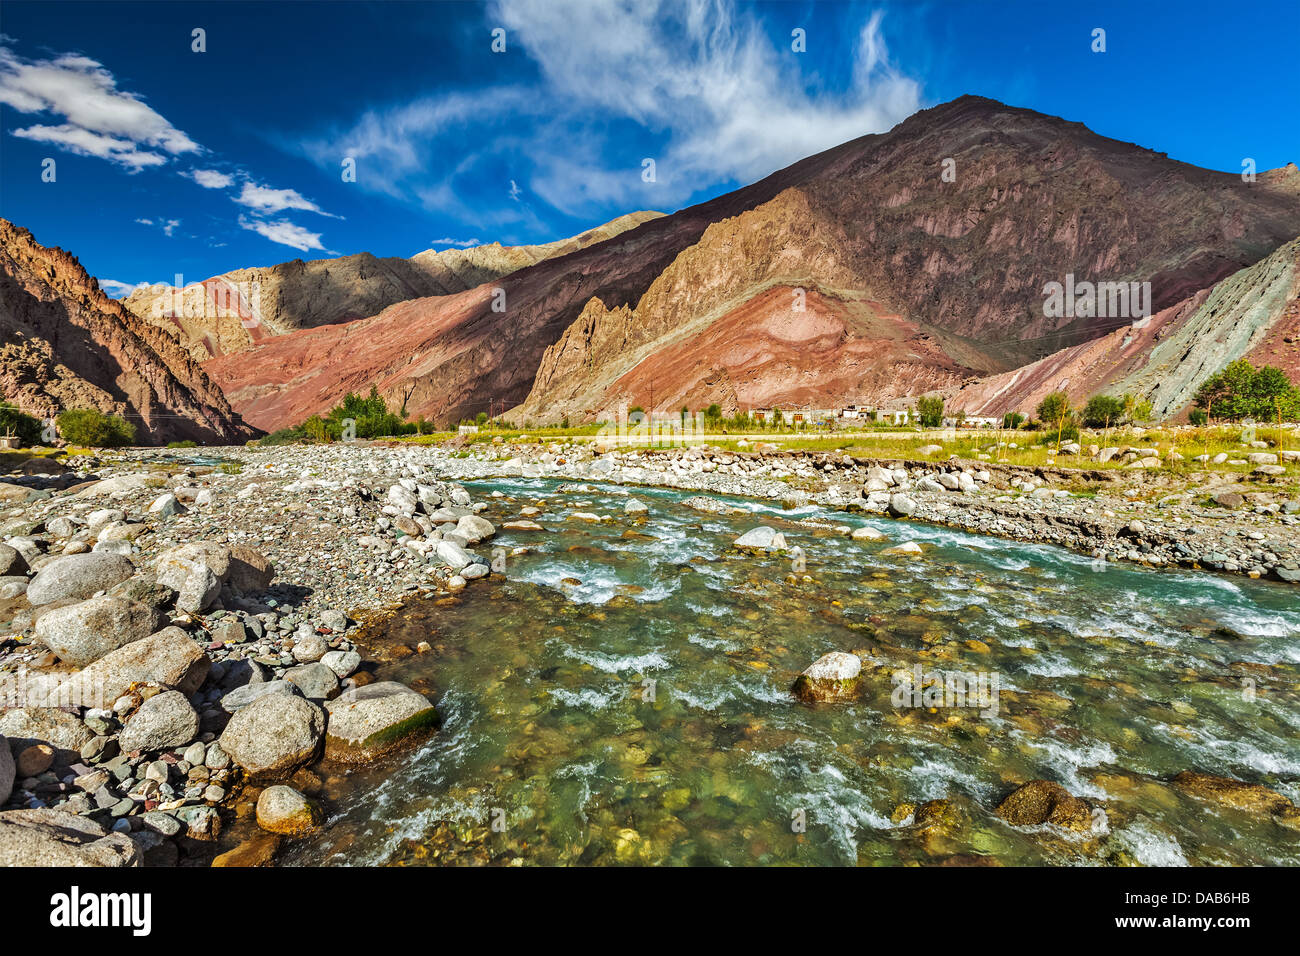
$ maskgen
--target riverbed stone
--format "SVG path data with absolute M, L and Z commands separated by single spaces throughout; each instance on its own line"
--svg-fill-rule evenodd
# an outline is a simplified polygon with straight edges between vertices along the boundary
M 285 673 L 284 679 L 298 688 L 303 696 L 311 700 L 322 701 L 329 698 L 338 690 L 339 680 L 333 670 L 323 663 L 315 662 L 290 668 Z
M 4 735 L 0 735 L 0 807 L 8 800 L 11 793 L 16 776 L 16 766 L 8 740 Z
M 340 680 L 354 673 L 361 663 L 361 657 L 356 651 L 330 651 L 323 655 L 320 662 L 329 667 Z
M 292 836 L 303 834 L 317 828 L 324 818 L 320 806 L 297 790 L 287 785 L 275 785 L 264 789 L 257 800 L 256 817 L 258 825 L 269 832 Z
M 1071 794 L 1060 783 L 1044 780 L 1033 780 L 1019 787 L 1008 796 L 995 810 L 996 815 L 1016 826 L 1026 826 L 1052 824 L 1079 832 L 1086 832 L 1092 828 L 1092 813 L 1090 805 L 1085 801 Z
M 400 683 L 388 681 L 366 685 L 352 690 L 326 705 L 329 716 L 326 737 L 326 756 L 345 762 L 360 762 L 375 758 L 413 738 L 429 733 L 436 727 L 437 713 L 433 706 L 424 696 Z
M 280 694 L 292 696 L 301 693 L 295 683 L 285 680 L 250 682 L 237 687 L 222 697 L 219 703 L 223 710 L 233 714 L 265 696 Z
M 1283 795 L 1267 787 L 1221 776 L 1194 771 L 1184 771 L 1175 776 L 1172 782 L 1174 788 L 1196 798 L 1223 807 L 1258 814 L 1269 814 L 1277 812 L 1291 805 L 1291 801 Z
M 148 636 L 161 628 L 165 622 L 163 614 L 157 609 L 141 603 L 107 595 L 51 610 L 41 616 L 35 627 L 35 635 L 65 663 L 80 667 L 93 662 L 121 646 Z
M 186 745 L 197 736 L 199 727 L 198 715 L 185 696 L 177 691 L 168 691 L 151 697 L 144 702 L 126 723 L 118 738 L 120 747 L 127 752 L 141 751 L 154 752 Z
M 61 709 L 49 707 L 23 707 L 0 711 L 0 736 L 7 738 L 11 749 L 20 753 L 28 748 L 41 744 L 50 745 L 55 751 L 56 761 L 64 765 L 78 760 L 81 748 L 95 736 L 79 717 Z
M 759 526 L 743 534 L 733 542 L 737 548 L 759 550 L 783 550 L 787 548 L 786 540 L 783 534 L 770 526 Z
M 235 712 L 219 739 L 222 750 L 255 780 L 288 775 L 315 757 L 325 728 L 325 717 L 321 709 L 298 695 L 277 693 L 261 697 Z
M 98 823 L 86 817 L 53 809 L 19 809 L 0 813 L 0 867 L 132 867 L 141 865 L 140 853 L 135 843 L 126 834 L 108 831 Z
M 96 592 L 110 588 L 132 576 L 135 569 L 128 559 L 119 555 L 100 552 L 59 556 L 43 566 L 27 588 L 27 599 L 33 605 L 43 605 L 65 599 L 83 600 L 92 597 Z
M 826 702 L 852 699 L 856 695 L 862 667 L 862 660 L 854 654 L 842 652 L 831 652 L 821 657 L 800 674 L 794 683 L 792 690 L 796 697 L 807 702 Z
M 169 626 L 154 634 L 122 646 L 63 681 L 47 695 L 47 700 L 102 700 L 104 707 L 126 694 L 132 684 L 156 683 L 179 691 L 187 696 L 196 692 L 206 677 L 212 662 L 201 648 L 179 627 Z

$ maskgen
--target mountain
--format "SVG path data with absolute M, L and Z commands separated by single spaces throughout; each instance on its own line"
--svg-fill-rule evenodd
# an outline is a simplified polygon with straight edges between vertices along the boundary
M 224 395 L 173 337 L 144 322 L 103 293 L 74 256 L 59 248 L 39 245 L 30 232 L 0 218 L 0 394 L 29 414 L 46 417 L 71 408 L 91 408 L 123 416 L 136 425 L 140 444 L 186 439 L 209 443 L 242 442 L 258 434 L 232 411 Z
M 1200 383 L 1234 360 L 1245 357 L 1256 365 L 1273 365 L 1284 369 L 1293 380 L 1300 380 L 1300 239 L 1295 239 L 1260 261 L 1160 312 L 1141 328 L 1127 326 L 1086 343 L 1069 347 L 1015 371 L 981 379 L 946 392 L 948 407 L 975 416 L 1000 416 L 1015 409 L 1029 415 L 1048 393 L 1062 389 L 1077 404 L 1100 392 L 1117 396 L 1128 394 L 1151 401 L 1155 418 L 1163 420 L 1187 410 Z
M 576 236 L 545 244 L 506 247 L 496 243 L 462 249 L 428 250 L 408 259 L 394 257 L 380 258 L 367 252 L 344 257 L 309 261 L 299 259 L 269 267 L 240 269 L 178 288 L 162 284 L 136 289 L 122 303 L 136 315 L 175 334 L 198 362 L 243 350 L 266 339 L 305 328 L 345 322 L 374 315 L 394 303 L 420 297 L 446 295 L 465 291 L 546 259 L 564 255 L 616 235 L 660 215 L 654 212 L 631 213 Z
M 1043 289 L 1050 282 L 1150 283 L 1151 311 L 1164 310 L 1267 256 L 1300 233 L 1300 189 L 1294 167 L 1261 174 L 1255 182 L 1181 163 L 1151 150 L 1099 136 L 1077 123 L 975 97 L 964 97 L 910 117 L 887 133 L 865 136 L 802 161 L 747 187 L 639 226 L 595 245 L 521 269 L 497 282 L 505 292 L 504 309 L 487 287 L 400 302 L 367 319 L 280 336 L 237 358 L 216 358 L 206 366 L 247 419 L 266 429 L 291 424 L 370 384 L 411 412 L 446 424 L 483 410 L 533 422 L 592 419 L 622 401 L 665 410 L 719 403 L 726 409 L 773 404 L 883 403 L 1011 370 L 1130 323 L 1127 318 L 1049 313 Z

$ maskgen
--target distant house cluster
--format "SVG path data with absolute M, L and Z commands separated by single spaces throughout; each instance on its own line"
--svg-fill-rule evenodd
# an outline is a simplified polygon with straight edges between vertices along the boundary
M 849 428 L 858 427 L 866 423 L 873 423 L 882 426 L 903 426 L 918 423 L 918 417 L 915 408 L 850 404 L 834 408 L 810 408 L 791 406 L 780 406 L 753 408 L 749 411 L 750 418 L 758 423 L 830 428 L 838 427 Z M 994 417 L 950 416 L 943 419 L 943 427 L 997 428 L 1002 419 Z

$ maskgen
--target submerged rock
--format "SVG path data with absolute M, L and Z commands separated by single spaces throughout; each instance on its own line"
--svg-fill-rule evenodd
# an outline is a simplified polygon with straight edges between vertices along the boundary
M 1292 806 L 1291 801 L 1283 795 L 1267 787 L 1230 778 L 1193 771 L 1185 771 L 1174 777 L 1172 784 L 1175 788 L 1189 795 L 1224 807 L 1256 814 L 1274 814 Z
M 1023 785 L 1010 794 L 994 811 L 998 816 L 1015 826 L 1029 826 L 1049 823 L 1079 832 L 1086 832 L 1092 828 L 1092 813 L 1090 805 L 1085 801 L 1071 794 L 1061 784 L 1044 780 L 1034 780 Z
M 855 655 L 843 652 L 832 652 L 821 657 L 800 674 L 794 683 L 792 690 L 796 697 L 807 702 L 825 702 L 852 699 L 856 694 L 863 661 Z

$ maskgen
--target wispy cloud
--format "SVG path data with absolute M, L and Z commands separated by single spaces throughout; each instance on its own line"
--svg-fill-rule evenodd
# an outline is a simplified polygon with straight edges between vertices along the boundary
M 288 210 L 301 210 L 335 218 L 341 218 L 328 213 L 293 189 L 277 189 L 264 186 L 250 181 L 245 181 L 239 195 L 233 198 L 235 202 L 248 208 L 259 214 L 272 214 Z
M 238 224 L 243 228 L 254 232 L 273 242 L 302 251 L 321 251 L 333 255 L 333 250 L 326 249 L 321 242 L 321 236 L 287 220 L 279 220 L 271 221 L 251 218 L 240 215 Z
M 12 130 L 13 136 L 51 144 L 78 155 L 98 157 L 115 163 L 132 172 L 163 165 L 176 155 L 199 152 L 201 147 L 133 93 L 118 89 L 115 77 L 96 60 L 70 52 L 47 59 L 26 59 L 13 52 L 6 42 L 0 42 L 0 101 L 23 114 L 52 114 L 62 120 L 55 125 L 39 124 Z
M 171 237 L 175 231 L 181 224 L 181 220 L 177 219 L 166 219 L 156 220 L 149 218 L 136 218 L 135 223 L 147 226 L 156 226 L 162 230 L 166 236 Z
M 637 207 L 666 209 L 683 203 L 703 189 L 757 179 L 798 159 L 862 135 L 887 129 L 920 107 L 920 86 L 893 66 L 882 31 L 882 13 L 870 14 L 856 28 L 851 70 L 843 89 L 827 90 L 814 55 L 794 53 L 787 40 L 766 30 L 756 7 L 737 7 L 731 0 L 494 0 L 485 13 L 488 24 L 505 26 L 509 43 L 528 54 L 540 74 L 536 84 L 488 86 L 438 93 L 362 114 L 348 128 L 330 130 L 300 145 L 322 168 L 336 168 L 341 156 L 356 156 L 361 187 L 403 198 L 417 197 L 424 205 L 476 226 L 525 221 L 537 212 L 524 202 L 501 203 L 486 195 L 465 196 L 475 186 L 466 172 L 507 166 L 514 175 L 507 197 L 517 201 L 524 192 L 554 210 L 576 217 Z M 654 141 L 655 182 L 642 180 L 642 156 L 628 143 Z
M 482 245 L 481 239 L 475 238 L 462 240 L 447 237 L 433 240 L 429 243 L 433 247 L 445 247 L 470 248 L 475 246 Z

